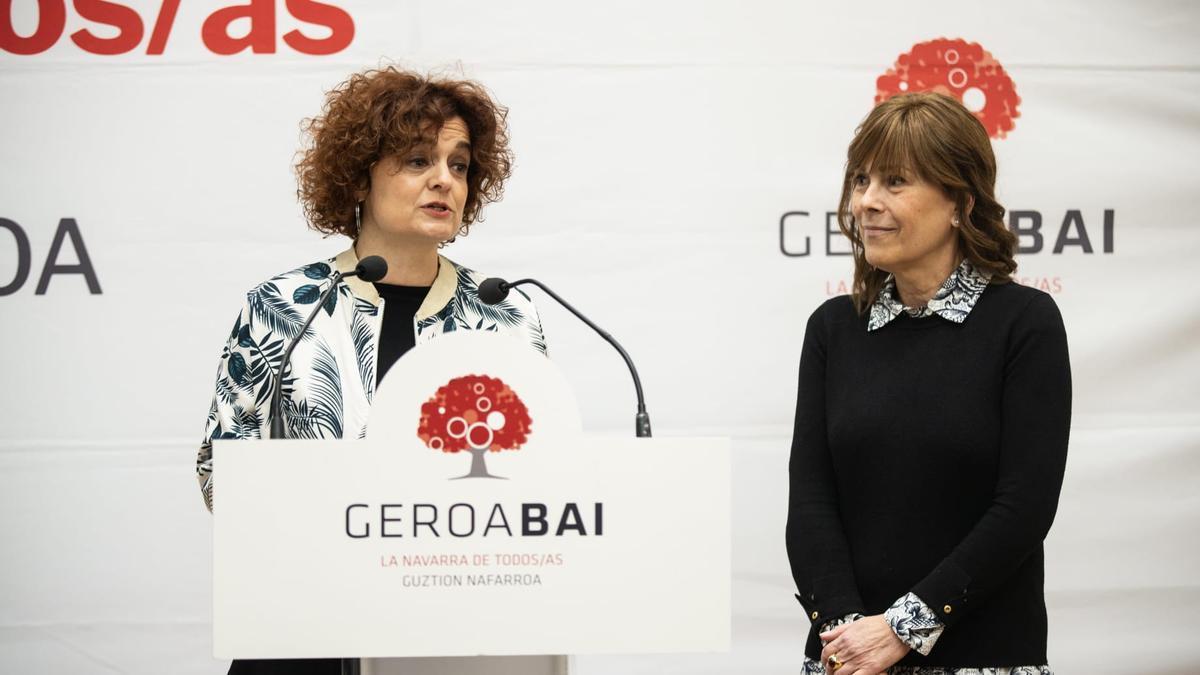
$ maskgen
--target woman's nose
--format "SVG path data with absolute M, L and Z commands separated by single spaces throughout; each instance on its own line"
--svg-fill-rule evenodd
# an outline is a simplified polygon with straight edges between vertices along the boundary
M 863 209 L 873 211 L 879 211 L 882 206 L 881 198 L 882 196 L 881 192 L 882 188 L 878 182 L 871 179 L 863 190 L 859 199 L 859 206 Z
M 431 168 L 429 188 L 435 190 L 446 190 L 450 184 L 451 176 L 450 167 L 445 163 L 438 163 Z

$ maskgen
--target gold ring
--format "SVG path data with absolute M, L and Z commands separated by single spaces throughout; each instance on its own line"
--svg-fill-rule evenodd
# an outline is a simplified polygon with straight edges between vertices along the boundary
M 832 670 L 836 671 L 841 668 L 844 664 L 838 658 L 836 654 L 829 656 L 827 661 Z

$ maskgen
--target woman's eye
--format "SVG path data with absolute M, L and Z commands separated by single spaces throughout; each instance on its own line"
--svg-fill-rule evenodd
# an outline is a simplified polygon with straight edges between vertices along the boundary
M 408 159 L 406 163 L 409 166 L 417 168 L 422 168 L 427 167 L 429 163 L 426 157 L 420 156 L 413 156 Z
M 906 182 L 904 177 L 899 175 L 894 175 L 888 178 L 889 185 L 893 187 L 904 185 Z
M 466 173 L 469 167 L 468 163 L 464 162 L 453 162 L 451 165 L 451 169 L 458 173 Z
M 854 176 L 852 180 L 854 185 L 858 187 L 864 187 L 868 184 L 869 180 L 865 174 L 859 173 Z

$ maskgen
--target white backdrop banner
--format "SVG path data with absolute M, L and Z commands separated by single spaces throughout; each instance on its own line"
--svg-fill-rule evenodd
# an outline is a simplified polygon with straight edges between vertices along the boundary
M 808 314 L 849 282 L 852 264 L 828 214 L 836 205 L 847 143 L 878 95 L 936 87 L 960 97 L 989 126 L 1000 167 L 998 195 L 1021 242 L 1019 281 L 1052 293 L 1067 322 L 1075 383 L 1074 426 L 1062 503 L 1046 546 L 1051 663 L 1060 672 L 1116 673 L 1136 643 L 1142 673 L 1190 673 L 1200 664 L 1200 647 L 1186 632 L 1200 603 L 1199 501 L 1192 495 L 1200 472 L 1200 309 L 1188 299 L 1200 236 L 1191 205 L 1200 168 L 1200 7 L 1188 2 L 833 3 L 751 2 L 464 3 L 279 0 L 150 1 L 16 0 L 0 3 L 0 305 L 3 315 L 0 451 L 0 666 L 48 672 L 220 672 L 225 665 L 211 659 L 211 523 L 196 488 L 193 466 L 221 344 L 248 288 L 280 271 L 335 254 L 346 245 L 307 231 L 294 193 L 301 120 L 319 113 L 325 92 L 356 71 L 386 63 L 478 79 L 508 108 L 517 164 L 503 200 L 446 255 L 486 274 L 543 279 L 619 338 L 638 363 L 658 436 L 732 436 L 733 646 L 728 656 L 581 657 L 579 673 L 794 673 L 808 624 L 794 600 L 783 544 L 787 459 L 799 348 Z M 618 357 L 569 314 L 536 295 L 554 359 L 578 394 L 585 431 L 629 434 L 634 400 Z

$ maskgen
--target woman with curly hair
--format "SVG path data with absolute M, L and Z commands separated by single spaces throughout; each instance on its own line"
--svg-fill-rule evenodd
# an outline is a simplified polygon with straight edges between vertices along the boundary
M 1049 675 L 1042 543 L 1053 520 L 1064 473 L 1070 419 L 1071 383 L 1066 334 L 1058 308 L 1048 294 L 1013 283 L 1015 238 L 1004 225 L 1004 209 L 995 199 L 996 162 L 984 126 L 956 100 L 933 92 L 896 96 L 873 109 L 850 142 L 838 218 L 851 244 L 855 264 L 853 294 L 828 300 L 809 319 L 800 358 L 798 398 L 790 463 L 790 490 L 786 544 L 800 603 L 811 621 L 802 673 L 851 675 Z
M 546 348 L 538 315 L 530 299 L 518 291 L 494 307 L 480 301 L 477 289 L 484 277 L 439 255 L 439 247 L 468 231 L 486 204 L 499 200 L 512 164 L 504 110 L 475 82 L 431 78 L 389 67 L 355 74 L 328 94 L 323 114 L 306 123 L 310 143 L 297 164 L 299 195 L 310 227 L 322 233 L 345 235 L 353 244 L 339 255 L 280 274 L 250 290 L 220 358 L 215 392 L 196 466 L 205 503 L 211 511 L 214 493 L 213 439 L 266 438 L 272 425 L 268 406 L 285 346 L 297 340 L 283 383 L 282 415 L 287 438 L 362 438 L 375 388 L 390 366 L 411 347 L 454 330 L 489 330 L 509 333 L 544 353 Z M 339 271 L 349 272 L 366 256 L 382 256 L 388 264 L 386 276 L 377 283 L 342 277 L 307 331 L 303 323 Z M 339 672 L 337 660 L 235 663 L 229 672 Z

